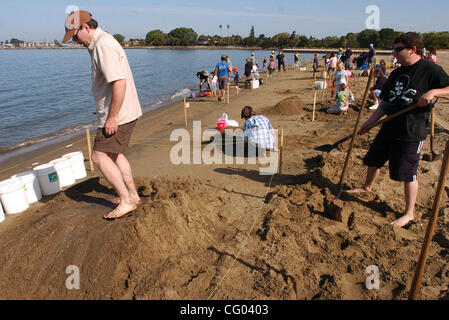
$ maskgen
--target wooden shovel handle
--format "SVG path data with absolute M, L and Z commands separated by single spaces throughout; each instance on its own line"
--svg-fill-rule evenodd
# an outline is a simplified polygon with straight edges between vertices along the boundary
M 343 183 L 347 170 L 352 150 L 355 143 L 356 134 L 357 134 L 361 117 L 363 113 L 367 99 L 367 95 L 369 90 L 370 85 L 374 78 L 374 63 L 371 67 L 370 72 L 366 86 L 363 99 L 362 104 L 356 123 L 354 130 L 354 132 L 350 137 L 352 138 L 348 151 L 345 161 L 343 169 L 341 175 L 339 183 L 338 191 L 336 197 L 337 200 L 340 197 L 342 190 Z
M 435 226 L 438 218 L 438 214 L 440 210 L 441 199 L 444 191 L 449 171 L 449 140 L 446 144 L 438 185 L 436 192 L 432 209 L 431 216 L 428 223 L 424 240 L 415 272 L 414 277 L 409 295 L 409 300 L 413 300 L 416 299 L 421 283 L 425 268 L 429 249 L 432 241 Z

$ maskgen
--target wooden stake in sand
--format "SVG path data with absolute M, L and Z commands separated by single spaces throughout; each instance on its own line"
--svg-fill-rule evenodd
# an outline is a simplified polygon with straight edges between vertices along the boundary
M 90 132 L 89 129 L 86 129 L 86 135 L 87 143 L 88 153 L 90 165 L 91 173 L 94 173 L 94 168 L 91 156 L 92 151 L 91 150 Z
M 230 89 L 229 80 L 227 83 L 227 104 L 231 103 L 230 102 L 230 100 L 229 93 Z
M 280 176 L 282 173 L 282 157 L 283 153 L 284 137 L 284 130 L 285 129 L 281 128 L 280 136 L 279 153 L 279 157 L 278 170 Z
M 409 296 L 409 300 L 415 300 L 417 296 L 421 283 L 427 259 L 429 249 L 433 238 L 434 230 L 437 220 L 440 209 L 441 200 L 443 192 L 445 188 L 449 170 L 449 140 L 446 144 L 439 180 L 433 205 L 430 219 L 428 223 L 424 240 L 417 265 L 414 276 L 411 289 Z
M 315 118 L 315 114 L 316 98 L 317 94 L 316 89 L 314 89 L 314 93 L 313 106 L 312 122 L 314 122 Z
M 186 98 L 184 98 L 184 111 L 185 125 L 187 128 L 187 109 Z

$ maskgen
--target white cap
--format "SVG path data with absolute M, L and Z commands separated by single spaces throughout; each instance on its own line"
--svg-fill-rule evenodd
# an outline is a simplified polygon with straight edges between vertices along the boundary
M 338 85 L 342 85 L 342 84 L 346 85 L 347 84 L 346 79 L 347 78 L 343 77 L 342 78 L 341 77 L 337 83 Z
M 368 45 L 371 47 L 373 47 L 373 44 Z

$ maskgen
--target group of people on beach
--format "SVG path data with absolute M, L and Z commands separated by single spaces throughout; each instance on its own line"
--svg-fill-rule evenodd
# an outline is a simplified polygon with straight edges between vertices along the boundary
M 424 46 L 421 38 L 418 33 L 407 32 L 394 40 L 393 55 L 398 64 L 387 79 L 382 64 L 376 70 L 376 84 L 371 90 L 372 97 L 376 102 L 375 111 L 367 121 L 363 123 L 358 133 L 362 134 L 367 132 L 369 127 L 384 115 L 391 115 L 412 105 L 416 105 L 415 109 L 383 124 L 363 161 L 368 168 L 365 182 L 362 186 L 347 191 L 354 194 L 371 191 L 383 165 L 389 160 L 390 178 L 404 183 L 405 201 L 405 210 L 403 216 L 392 222 L 393 226 L 402 227 L 413 221 L 415 204 L 418 192 L 417 170 L 423 142 L 426 138 L 430 112 L 434 98 L 449 98 L 449 75 L 436 63 L 435 52 L 429 51 L 430 58 L 423 58 Z M 104 216 L 105 219 L 117 219 L 135 210 L 141 201 L 135 187 L 130 164 L 124 155 L 137 120 L 142 114 L 130 67 L 123 48 L 111 35 L 100 28 L 88 11 L 73 12 L 66 18 L 64 42 L 71 39 L 87 48 L 91 56 L 92 68 L 92 90 L 97 107 L 98 129 L 93 147 L 92 160 L 113 187 L 119 197 L 112 201 L 117 204 L 116 208 Z M 344 54 L 330 55 L 325 67 L 327 72 L 335 72 L 333 80 L 337 87 L 335 108 L 343 112 L 353 98 L 348 86 L 350 76 L 346 63 L 350 56 L 348 48 Z M 256 137 L 256 143 L 267 148 L 275 148 L 273 129 L 266 117 L 256 115 L 252 107 L 246 105 L 241 112 L 249 136 Z M 223 55 L 213 72 L 220 89 L 219 98 L 223 99 L 223 92 L 231 75 L 236 72 L 227 56 Z M 279 71 L 284 65 L 281 51 L 278 55 L 278 65 Z M 314 73 L 318 70 L 318 56 L 316 54 L 313 65 Z M 275 57 L 272 51 L 269 70 Z M 253 54 L 250 61 L 253 66 L 256 62 Z M 210 75 L 202 74 L 203 78 Z
M 210 73 L 206 70 L 197 72 L 197 76 L 200 82 L 199 84 L 200 96 L 202 95 L 214 97 L 218 97 L 218 101 L 223 101 L 228 89 L 228 83 L 232 85 L 235 89 L 236 94 L 239 94 L 241 90 L 239 85 L 240 79 L 240 75 L 237 68 L 232 66 L 232 63 L 228 55 L 222 55 L 221 60 Z M 276 65 L 275 61 L 277 61 L 278 71 L 286 71 L 285 62 L 285 56 L 282 50 L 275 56 L 275 52 L 271 50 L 269 61 L 267 56 L 263 58 L 262 70 L 259 69 L 259 62 L 256 61 L 255 53 L 251 52 L 251 57 L 246 58 L 246 62 L 244 68 L 244 79 L 246 87 L 250 86 L 251 80 L 257 80 L 261 84 L 263 84 L 263 80 L 260 75 L 260 72 L 268 72 L 268 77 L 271 77 L 272 73 L 275 72 Z M 299 54 L 297 51 L 294 55 L 295 66 L 299 68 Z

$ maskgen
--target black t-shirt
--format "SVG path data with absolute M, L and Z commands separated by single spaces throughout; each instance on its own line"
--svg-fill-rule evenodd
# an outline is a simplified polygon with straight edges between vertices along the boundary
M 449 86 L 449 77 L 442 67 L 423 59 L 410 66 L 402 66 L 391 73 L 381 93 L 380 97 L 385 103 L 382 108 L 387 115 L 391 115 L 413 104 L 416 104 L 421 96 L 428 91 L 432 89 L 444 88 Z M 379 134 L 386 135 L 384 136 L 395 140 L 410 141 L 422 141 L 426 139 L 430 113 L 430 105 L 423 107 L 419 107 L 407 113 L 387 122 L 383 125 Z
M 347 58 L 348 60 L 350 58 L 352 54 L 352 50 L 351 49 L 347 49 L 345 53 L 345 55 Z
M 253 66 L 252 62 L 247 62 L 245 65 L 245 73 L 244 73 L 246 77 L 249 77 L 251 75 L 251 71 Z
M 374 90 L 383 90 L 383 89 L 385 85 L 388 80 L 385 76 L 381 75 L 377 80 L 374 87 Z
M 278 63 L 284 63 L 284 58 L 285 58 L 284 54 L 280 53 L 282 54 L 278 54 L 276 58 L 278 61 Z

